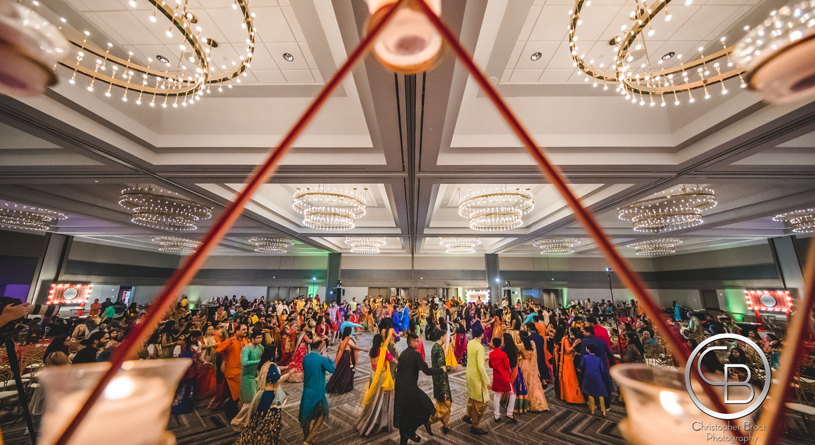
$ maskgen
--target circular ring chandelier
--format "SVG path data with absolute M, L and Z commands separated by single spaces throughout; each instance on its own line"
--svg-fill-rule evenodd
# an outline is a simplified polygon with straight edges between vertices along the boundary
M 534 202 L 532 194 L 529 189 L 523 190 L 519 188 L 511 189 L 503 185 L 500 191 L 489 191 L 473 193 L 469 190 L 466 195 L 462 196 L 459 205 L 459 215 L 469 220 L 470 229 L 481 231 L 502 231 L 515 229 L 523 226 L 523 215 L 530 213 L 534 207 Z
M 287 248 L 292 246 L 295 244 L 293 240 L 288 238 L 274 237 L 250 237 L 248 242 L 256 247 L 253 251 L 261 253 L 267 253 L 282 254 L 287 253 Z
M 165 253 L 186 254 L 190 254 L 195 252 L 199 248 L 202 243 L 200 242 L 172 236 L 160 236 L 152 239 L 153 242 L 159 244 L 160 246 L 158 250 Z
M 367 254 L 376 254 L 380 253 L 380 248 L 386 244 L 386 239 L 382 237 L 346 237 L 345 244 L 352 246 L 351 251 L 352 253 Z
M 11 202 L 5 201 L 3 206 L 0 206 L 0 227 L 16 229 L 42 231 L 46 231 L 52 228 L 54 223 L 61 220 L 65 220 L 68 217 L 63 213 L 33 206 L 24 205 Z
M 672 254 L 676 252 L 674 248 L 683 242 L 678 239 L 664 238 L 662 239 L 657 239 L 644 241 L 627 245 L 627 247 L 635 249 L 638 256 L 658 256 Z
M 703 223 L 703 212 L 712 209 L 718 204 L 713 190 L 705 188 L 688 188 L 683 186 L 678 189 L 660 192 L 651 197 L 629 204 L 618 209 L 618 216 L 620 220 L 633 222 L 635 232 L 654 233 L 659 233 L 697 226 Z
M 547 239 L 541 238 L 543 239 L 538 239 L 533 242 L 533 246 L 537 247 L 541 249 L 541 254 L 549 254 L 553 255 L 562 254 L 569 254 L 574 253 L 574 248 L 581 243 L 580 240 L 572 238 L 559 238 Z
M 815 232 L 815 209 L 802 209 L 780 214 L 773 217 L 773 221 L 789 223 L 794 233 L 810 233 Z
M 178 38 L 179 61 L 174 68 L 165 56 L 157 56 L 157 62 L 148 57 L 147 63 L 135 61 L 133 51 L 127 52 L 127 58 L 121 58 L 111 54 L 112 42 L 101 49 L 89 44 L 90 32 L 81 33 L 63 25 L 68 22 L 60 18 L 59 29 L 66 34 L 69 41 L 76 48 L 76 52 L 64 58 L 58 63 L 72 71 L 69 84 L 77 84 L 77 73 L 90 78 L 87 90 L 93 92 L 96 81 L 107 85 L 105 97 L 112 97 L 112 86 L 122 90 L 121 101 L 128 102 L 129 93 L 136 97 L 135 103 L 141 106 L 143 95 L 146 102 L 149 98 L 149 107 L 155 107 L 158 96 L 161 107 L 172 107 L 192 105 L 203 97 L 205 92 L 210 93 L 212 84 L 217 84 L 219 93 L 223 91 L 222 85 L 228 82 L 227 87 L 231 89 L 233 80 L 240 84 L 240 76 L 246 77 L 253 55 L 257 28 L 253 25 L 255 14 L 249 11 L 248 0 L 233 0 L 232 9 L 237 10 L 241 17 L 240 27 L 247 31 L 246 50 L 231 66 L 219 65 L 210 58 L 212 49 L 219 45 L 216 41 L 201 35 L 202 30 L 194 13 L 188 10 L 186 1 L 144 0 L 153 6 L 150 22 L 156 24 L 158 15 L 170 21 L 165 34 L 170 38 Z M 188 62 L 196 68 L 188 68 L 184 62 Z M 237 45 L 232 46 L 241 53 Z
M 743 76 L 744 70 L 734 64 L 731 57 L 735 46 L 727 47 L 725 37 L 720 39 L 722 49 L 706 56 L 704 46 L 698 49 L 699 55 L 692 61 L 683 63 L 682 55 L 678 55 L 679 67 L 662 69 L 663 60 L 659 60 L 657 66 L 651 67 L 646 38 L 654 35 L 653 21 L 663 10 L 665 22 L 673 18 L 667 6 L 672 0 L 656 0 L 649 6 L 645 1 L 635 0 L 636 8 L 630 13 L 631 25 L 622 25 L 621 30 L 623 34 L 614 38 L 609 42 L 614 52 L 613 60 L 609 66 L 602 63 L 595 67 L 594 60 L 585 60 L 586 55 L 579 50 L 577 33 L 583 22 L 581 15 L 590 4 L 591 0 L 577 0 L 570 14 L 570 24 L 568 28 L 569 46 L 573 63 L 586 82 L 593 78 L 593 86 L 598 87 L 598 80 L 602 81 L 604 90 L 608 90 L 608 83 L 617 84 L 616 91 L 632 102 L 644 105 L 648 99 L 650 107 L 656 105 L 655 98 L 659 99 L 662 107 L 666 105 L 665 95 L 670 97 L 676 106 L 680 104 L 680 93 L 688 95 L 688 102 L 695 102 L 691 90 L 704 89 L 704 99 L 710 99 L 709 85 L 720 84 L 722 95 L 729 93 L 724 83 L 728 79 L 739 77 L 741 81 L 740 88 L 746 87 Z M 639 67 L 629 65 L 642 56 L 645 62 Z M 685 0 L 684 5 L 689 6 L 693 0 Z
M 303 224 L 307 227 L 320 230 L 337 231 L 351 230 L 355 227 L 357 219 L 365 215 L 367 210 L 365 195 L 367 188 L 360 194 L 355 187 L 352 194 L 347 194 L 337 189 L 328 189 L 321 185 L 315 189 L 309 188 L 302 189 L 298 188 L 293 198 L 293 209 L 303 215 Z
M 119 199 L 119 204 L 132 212 L 132 222 L 139 225 L 157 229 L 173 231 L 185 231 L 196 230 L 198 221 L 210 219 L 212 215 L 212 209 L 174 193 L 164 190 L 157 190 L 151 187 L 143 188 L 136 187 L 123 190 Z
M 475 253 L 475 247 L 481 244 L 480 238 L 440 238 L 440 244 L 446 248 L 446 253 L 451 254 L 470 254 Z

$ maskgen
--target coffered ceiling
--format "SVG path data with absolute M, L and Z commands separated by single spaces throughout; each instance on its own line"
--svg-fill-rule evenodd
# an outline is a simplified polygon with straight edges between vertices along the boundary
M 385 237 L 381 255 L 445 256 L 440 236 L 481 237 L 475 255 L 538 256 L 535 238 L 567 236 L 582 240 L 574 255 L 600 255 L 564 203 L 463 67 L 448 54 L 433 70 L 413 76 L 390 74 L 371 56 L 360 62 L 296 143 L 273 178 L 261 188 L 217 251 L 217 255 L 258 255 L 248 243 L 249 236 L 287 236 L 297 242 L 286 255 L 351 254 L 345 235 Z M 663 107 L 633 105 L 612 92 L 579 80 L 564 47 L 570 0 L 444 0 L 442 16 L 505 98 L 513 111 L 571 180 L 575 192 L 593 212 L 624 256 L 635 256 L 625 245 L 648 238 L 617 218 L 616 209 L 623 204 L 681 184 L 702 184 L 715 189 L 720 205 L 705 215 L 705 224 L 671 234 L 683 240 L 679 253 L 765 243 L 767 238 L 788 234 L 790 230 L 770 219 L 775 213 L 812 206 L 815 184 L 815 102 L 767 107 L 756 94 L 731 86 L 729 94 Z M 368 11 L 363 0 L 250 0 L 262 44 L 245 80 L 224 91 L 208 93 L 195 107 L 148 110 L 63 81 L 39 98 L 18 100 L 0 96 L 0 198 L 60 210 L 70 216 L 55 229 L 86 241 L 154 251 L 152 237 L 166 233 L 131 224 L 128 212 L 117 204 L 121 189 L 137 183 L 153 183 L 215 208 L 213 218 L 182 237 L 200 239 L 253 170 L 278 143 L 363 35 Z M 44 2 L 42 13 L 66 17 L 73 27 L 90 29 L 95 46 L 112 42 L 117 51 L 132 51 L 140 58 L 181 55 L 175 43 L 164 37 L 162 25 L 149 22 L 150 6 L 141 0 L 132 8 L 127 0 L 53 0 Z M 655 23 L 655 35 L 647 42 L 652 63 L 665 52 L 690 53 L 698 47 L 714 48 L 722 35 L 735 42 L 742 27 L 781 2 L 748 0 L 695 0 L 692 5 L 671 7 L 672 22 Z M 505 232 L 475 232 L 457 212 L 459 190 L 483 190 L 503 185 L 531 189 L 536 204 L 520 228 Z M 369 188 L 368 212 L 349 232 L 325 232 L 308 228 L 290 204 L 295 189 L 320 185 L 345 190 Z M 608 40 L 627 18 L 631 1 L 593 0 L 580 27 L 580 50 L 595 62 L 611 58 Z M 196 0 L 189 3 L 205 34 L 220 42 L 214 59 L 230 63 L 243 51 L 239 25 L 227 0 Z M 281 58 L 283 52 L 294 55 L 293 63 Z M 542 52 L 539 61 L 529 59 L 533 52 Z

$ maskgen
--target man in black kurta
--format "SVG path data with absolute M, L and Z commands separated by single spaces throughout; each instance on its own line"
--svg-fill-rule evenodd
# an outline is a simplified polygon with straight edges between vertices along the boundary
M 416 335 L 408 334 L 408 348 L 399 355 L 395 381 L 394 398 L 394 426 L 400 429 L 401 445 L 406 445 L 409 439 L 418 443 L 420 439 L 416 433 L 417 428 L 427 423 L 436 410 L 431 400 L 418 386 L 418 376 L 420 371 L 427 375 L 434 375 L 446 372 L 446 367 L 431 369 L 414 347 L 416 341 L 420 341 Z

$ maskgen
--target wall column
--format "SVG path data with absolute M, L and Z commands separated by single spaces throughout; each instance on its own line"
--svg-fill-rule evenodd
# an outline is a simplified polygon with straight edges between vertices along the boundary
M 341 278 L 340 274 L 341 270 L 341 253 L 329 253 L 328 258 L 328 263 L 325 286 L 327 294 L 324 299 L 327 303 L 334 302 L 341 302 L 341 295 L 336 295 L 336 285 Z
M 498 258 L 498 254 L 485 254 L 486 274 L 487 282 L 490 293 L 490 299 L 491 303 L 501 303 L 501 294 L 502 284 L 500 277 Z
M 31 304 L 43 304 L 47 302 L 47 298 L 52 284 L 58 281 L 59 277 L 64 271 L 65 266 L 67 263 L 73 236 L 62 235 L 48 232 L 45 236 L 45 240 L 33 278 L 27 300 Z
M 768 241 L 771 249 L 773 253 L 774 259 L 779 272 L 779 276 L 786 289 L 790 290 L 791 294 L 795 300 L 803 298 L 804 285 L 803 274 L 803 268 L 796 251 L 795 242 L 795 236 L 789 236 L 768 239 Z

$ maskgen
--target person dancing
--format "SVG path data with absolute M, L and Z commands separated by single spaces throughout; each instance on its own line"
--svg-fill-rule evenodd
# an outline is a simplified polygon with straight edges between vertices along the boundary
M 303 368 L 304 384 L 298 419 L 303 430 L 304 436 L 304 445 L 309 445 L 313 443 L 320 428 L 329 415 L 329 408 L 326 396 L 325 372 L 333 373 L 335 369 L 334 363 L 321 355 L 316 351 L 323 340 L 319 338 L 314 340 L 313 346 L 314 350 L 305 356 L 302 363 Z
M 442 430 L 444 434 L 449 434 L 449 423 L 452 403 L 451 392 L 447 372 L 441 374 L 433 375 L 433 384 L 436 413 L 430 419 L 430 424 L 441 422 L 443 426 Z M 431 351 L 431 363 L 433 368 L 441 368 L 445 367 L 445 355 L 443 346 L 444 334 L 441 330 L 436 330 L 433 335 L 436 341 Z
M 400 431 L 400 445 L 407 445 L 408 440 L 419 443 L 420 439 L 415 430 L 420 426 L 425 425 L 428 433 L 433 435 L 428 421 L 435 414 L 436 410 L 430 399 L 418 386 L 418 376 L 420 371 L 427 375 L 438 375 L 447 372 L 447 366 L 430 368 L 415 349 L 415 342 L 420 341 L 416 335 L 411 333 L 407 337 L 408 348 L 400 355 L 395 382 L 394 399 L 394 424 Z
M 363 398 L 363 412 L 357 423 L 356 428 L 362 437 L 376 434 L 382 431 L 392 432 L 394 429 L 392 421 L 392 414 L 394 410 L 394 382 L 391 370 L 391 366 L 398 363 L 389 350 L 392 339 L 392 329 L 384 339 L 381 333 L 374 336 L 372 346 L 369 353 L 373 374 L 367 390 Z M 386 325 L 385 321 L 390 319 L 383 319 L 382 325 Z M 383 328 L 382 332 L 389 332 Z

